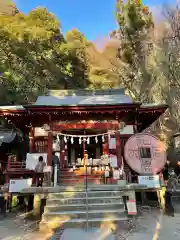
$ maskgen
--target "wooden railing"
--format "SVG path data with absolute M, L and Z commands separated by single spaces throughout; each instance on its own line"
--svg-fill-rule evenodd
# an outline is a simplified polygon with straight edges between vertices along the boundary
M 26 169 L 26 163 L 24 161 L 22 162 L 12 160 L 8 160 L 7 171 L 20 171 Z
M 43 139 L 39 140 L 41 139 L 36 139 L 34 145 L 34 152 L 39 153 L 43 153 L 48 151 L 48 140 L 47 139 Z

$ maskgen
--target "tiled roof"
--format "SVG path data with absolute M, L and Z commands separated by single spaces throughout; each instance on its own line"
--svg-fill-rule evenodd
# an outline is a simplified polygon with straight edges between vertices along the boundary
M 118 95 L 120 94 L 125 95 L 125 91 L 124 88 L 119 88 L 117 89 L 99 89 L 95 90 L 85 89 L 81 89 L 73 90 L 75 89 L 69 90 L 49 90 L 48 92 L 48 96 L 80 96 L 92 96 L 101 95 L 102 96 L 107 95 Z
M 69 106 L 90 105 L 112 105 L 129 103 L 133 103 L 132 99 L 129 96 L 125 95 L 123 87 L 119 89 L 115 89 L 93 90 L 50 90 L 48 96 L 39 96 L 36 102 L 35 101 L 35 105 L 54 106 Z
M 89 105 L 113 105 L 129 103 L 129 104 L 133 103 L 132 99 L 125 95 L 121 94 L 119 95 L 109 95 L 83 96 L 39 96 L 37 100 L 34 105 L 54 106 L 70 106 Z

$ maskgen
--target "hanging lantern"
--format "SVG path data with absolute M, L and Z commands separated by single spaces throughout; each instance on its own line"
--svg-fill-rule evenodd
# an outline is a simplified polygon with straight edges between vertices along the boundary
M 65 135 L 64 138 L 64 142 L 67 143 L 67 139 Z
M 83 143 L 82 142 L 81 136 L 79 139 L 79 144 Z
M 104 135 L 102 135 L 102 141 L 104 144 L 105 140 Z
M 96 135 L 95 140 L 95 142 L 98 143 L 98 139 Z
M 74 140 L 72 136 L 71 138 L 71 144 L 75 143 L 74 142 Z
M 87 140 L 87 144 L 91 143 L 90 142 L 90 138 L 88 136 Z

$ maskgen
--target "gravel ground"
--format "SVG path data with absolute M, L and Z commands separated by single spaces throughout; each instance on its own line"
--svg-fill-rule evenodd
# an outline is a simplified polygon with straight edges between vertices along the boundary
M 103 240 L 107 239 L 120 240 L 155 240 L 169 240 L 171 239 L 176 240 L 180 240 L 180 214 L 175 214 L 175 217 L 171 217 L 162 215 L 159 210 L 153 210 L 155 211 L 147 212 L 142 214 L 141 218 L 134 220 L 131 225 L 120 223 L 117 226 L 116 232 L 113 227 L 111 227 L 107 238 L 103 238 Z M 13 213 L 9 214 L 5 220 L 0 220 L 0 240 L 28 240 L 33 238 L 37 240 L 47 240 L 51 236 L 46 236 L 39 233 L 36 229 L 36 222 L 25 222 L 20 215 L 16 215 Z M 81 229 L 78 235 L 78 232 L 73 230 L 69 229 L 65 230 L 61 240 L 79 240 L 79 238 L 83 237 L 83 240 L 95 239 L 94 234 L 91 238 L 86 232 L 82 233 Z M 102 238 L 96 237 L 97 240 L 102 240 Z M 50 239 L 58 239 L 57 237 L 53 237 Z M 107 227 L 106 232 L 107 234 Z

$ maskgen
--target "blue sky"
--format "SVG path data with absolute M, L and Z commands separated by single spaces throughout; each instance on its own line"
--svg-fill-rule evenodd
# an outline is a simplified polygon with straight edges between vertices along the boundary
M 44 7 L 48 7 L 49 11 L 53 12 L 59 19 L 61 23 L 62 27 L 62 31 L 65 32 L 75 27 L 85 34 L 88 39 L 95 41 L 96 39 L 103 38 L 108 35 L 108 33 L 116 28 L 115 15 L 115 4 L 116 0 L 14 0 L 18 8 L 22 11 L 26 13 L 34 8 L 39 5 Z M 167 0 L 144 0 L 144 3 L 148 5 L 153 7 L 156 11 L 160 5 Z

